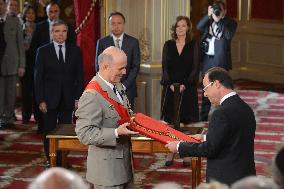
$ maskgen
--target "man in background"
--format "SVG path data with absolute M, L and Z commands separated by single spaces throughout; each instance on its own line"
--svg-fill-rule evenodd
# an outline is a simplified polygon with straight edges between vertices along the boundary
M 23 42 L 23 33 L 19 19 L 14 14 L 10 14 L 6 12 L 7 5 L 5 0 L 0 0 L 0 25 L 1 43 L 1 47 L 0 72 L 0 128 L 6 127 L 10 127 L 14 126 L 15 117 L 14 116 L 14 112 L 16 96 L 16 86 L 17 76 L 22 77 L 25 72 L 25 54 Z
M 132 110 L 134 107 L 134 98 L 137 97 L 137 93 L 136 78 L 139 72 L 140 66 L 140 54 L 139 43 L 137 39 L 131 36 L 124 33 L 125 19 L 124 15 L 119 12 L 112 12 L 108 18 L 109 22 L 109 26 L 111 34 L 97 41 L 96 54 L 95 62 L 96 72 L 99 72 L 98 57 L 103 51 L 105 49 L 110 46 L 115 46 L 120 49 L 124 51 L 127 56 L 127 60 L 126 73 L 120 82 L 124 85 L 126 89 L 126 93 L 131 105 Z
M 181 142 L 177 141 L 168 143 L 166 146 L 172 153 L 179 152 L 181 157 L 207 157 L 206 181 L 208 182 L 212 179 L 229 185 L 242 178 L 251 175 L 255 175 L 254 148 L 254 142 L 256 123 L 254 113 L 250 107 L 240 98 L 234 90 L 233 82 L 228 72 L 222 68 L 216 67 L 208 70 L 205 75 L 203 80 L 204 90 L 203 88 L 204 94 L 210 101 L 214 105 L 219 106 L 213 113 L 209 123 L 207 135 L 195 135 L 194 137 L 202 141 L 201 143 L 195 143 Z
M 220 67 L 228 70 L 232 69 L 231 50 L 231 41 L 236 31 L 237 27 L 236 21 L 226 15 L 226 5 L 223 1 L 217 0 L 213 5 L 208 7 L 208 14 L 201 19 L 197 25 L 197 29 L 202 33 L 201 42 L 201 52 L 202 50 L 201 59 L 201 69 L 202 77 L 206 72 L 206 71 L 213 67 Z M 202 104 L 201 108 L 200 117 L 201 121 L 207 121 L 209 112 L 211 107 L 210 101 L 203 95 L 202 98 Z
M 49 43 L 41 47 L 37 50 L 36 63 L 35 65 L 34 76 L 35 98 L 40 110 L 43 115 L 44 148 L 46 157 L 49 162 L 49 146 L 48 139 L 46 139 L 46 135 L 55 130 L 58 124 L 71 124 L 73 112 L 77 107 L 78 101 L 83 91 L 83 68 L 81 51 L 79 47 L 71 43 L 66 42 L 68 28 L 66 23 L 60 20 L 56 20 L 51 27 L 51 31 L 52 43 Z M 60 163 L 60 157 L 57 156 L 59 160 Z

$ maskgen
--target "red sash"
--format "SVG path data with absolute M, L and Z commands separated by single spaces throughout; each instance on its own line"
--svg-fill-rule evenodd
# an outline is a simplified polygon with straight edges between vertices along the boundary
M 118 125 L 120 125 L 126 122 L 129 122 L 130 120 L 129 113 L 128 115 L 128 110 L 120 103 L 116 101 L 109 97 L 106 91 L 103 91 L 101 87 L 97 81 L 90 81 L 88 85 L 86 86 L 85 91 L 88 90 L 94 90 L 101 94 L 108 102 L 112 104 L 116 111 L 119 115 L 120 116 L 120 120 L 118 120 Z

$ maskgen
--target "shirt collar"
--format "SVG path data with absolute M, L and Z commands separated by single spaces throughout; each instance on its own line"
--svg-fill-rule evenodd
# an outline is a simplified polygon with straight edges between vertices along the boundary
M 113 38 L 114 41 L 116 41 L 116 39 L 120 39 L 121 43 L 123 41 L 124 33 L 123 33 L 119 36 L 121 37 L 116 37 L 115 35 L 111 34 Z
M 102 78 L 99 73 L 98 71 L 98 76 L 112 89 L 113 89 L 114 85 L 107 81 L 103 78 Z
M 228 98 L 237 94 L 235 91 L 233 91 L 229 93 L 224 96 L 223 97 L 220 102 L 220 105 Z
M 53 41 L 55 47 L 58 47 L 58 45 L 62 45 L 63 48 L 65 48 L 65 42 L 61 44 L 57 43 L 58 42 Z

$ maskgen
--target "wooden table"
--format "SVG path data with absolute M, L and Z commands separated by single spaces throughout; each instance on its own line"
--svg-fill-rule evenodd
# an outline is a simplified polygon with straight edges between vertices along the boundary
M 66 156 L 69 151 L 88 151 L 88 146 L 81 144 L 78 139 L 75 132 L 75 126 L 70 124 L 64 124 L 60 125 L 56 131 L 46 136 L 49 140 L 49 152 L 51 168 L 56 166 L 56 151 L 61 149 L 62 153 L 62 166 L 66 168 Z M 169 152 L 164 146 L 164 144 L 146 137 L 137 136 L 131 138 L 132 144 L 132 152 L 149 153 L 165 153 Z M 191 157 L 192 180 L 192 188 L 195 189 L 197 185 L 201 182 L 201 157 Z M 197 133 L 200 128 L 193 128 L 193 134 Z

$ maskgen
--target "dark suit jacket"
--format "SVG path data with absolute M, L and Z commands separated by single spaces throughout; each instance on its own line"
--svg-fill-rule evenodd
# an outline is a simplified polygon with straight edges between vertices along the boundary
M 32 49 L 34 53 L 34 57 L 35 57 L 37 49 L 38 48 L 46 44 L 50 43 L 50 35 L 49 24 L 48 20 L 44 20 L 36 25 L 36 28 L 33 34 L 32 40 L 31 42 L 30 49 Z M 68 26 L 67 42 L 71 43 L 76 44 L 76 36 L 75 32 L 72 27 Z
M 210 58 L 209 61 L 202 61 L 202 72 L 204 73 L 209 69 L 213 67 L 221 67 L 227 70 L 228 70 L 232 69 L 231 50 L 231 40 L 233 37 L 236 31 L 237 27 L 237 22 L 231 18 L 226 16 L 224 18 L 220 20 L 217 24 L 218 26 L 221 30 L 223 34 L 220 38 L 221 39 L 216 39 L 214 45 L 215 54 L 214 58 Z M 197 29 L 202 33 L 201 41 L 203 41 L 208 35 L 211 22 L 208 16 L 206 15 L 201 19 L 197 25 Z M 204 51 L 201 56 L 203 56 L 201 58 L 205 56 L 205 55 Z
M 214 111 L 210 122 L 209 123 L 208 133 L 206 136 L 206 141 L 199 144 L 181 142 L 178 150 L 181 156 L 186 156 L 207 157 L 207 170 L 206 177 L 207 181 L 210 179 L 214 179 L 223 183 L 229 184 L 229 185 L 238 180 L 249 175 L 255 175 L 254 150 L 254 140 L 256 125 L 254 114 L 252 110 L 237 94 L 226 99 L 219 108 Z
M 74 101 L 79 99 L 83 91 L 83 70 L 82 57 L 81 53 L 80 48 L 73 44 L 67 43 L 66 44 L 65 62 L 64 65 L 60 64 L 56 54 L 55 48 L 53 43 L 48 43 L 50 44 L 45 45 L 37 50 L 36 62 L 35 67 L 34 75 L 35 95 L 37 103 L 46 102 L 49 109 L 55 109 L 58 105 L 63 100 L 66 109 L 74 109 Z
M 122 79 L 121 81 L 126 88 L 126 93 L 129 99 L 134 99 L 137 95 L 136 77 L 137 77 L 140 67 L 140 54 L 139 43 L 137 39 L 133 37 L 126 34 L 124 34 L 122 45 L 121 49 L 126 53 L 127 57 L 127 62 L 126 73 Z M 96 53 L 96 61 L 95 66 L 97 72 L 99 69 L 97 59 L 99 55 L 103 52 L 103 50 L 110 46 L 115 46 L 113 39 L 111 35 L 110 35 L 106 37 L 98 40 L 97 42 Z

